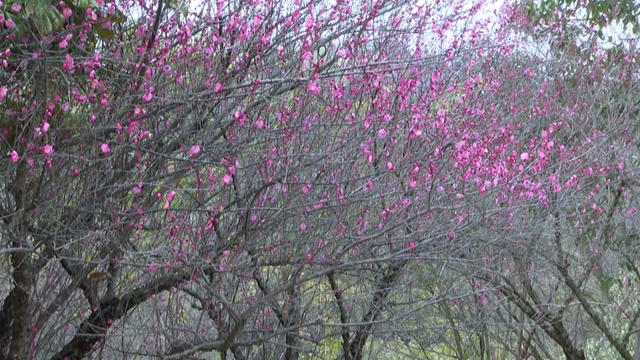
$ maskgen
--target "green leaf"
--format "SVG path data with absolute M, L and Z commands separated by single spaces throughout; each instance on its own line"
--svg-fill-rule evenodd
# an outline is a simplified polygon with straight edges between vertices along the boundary
M 100 24 L 95 24 L 95 22 L 92 26 L 93 31 L 103 40 L 111 40 L 115 38 L 115 34 L 113 30 L 106 29 L 101 26 Z
M 600 281 L 600 290 L 605 294 L 609 295 L 609 292 L 611 288 L 614 284 L 615 283 L 615 279 L 611 277 L 605 276 L 604 276 L 599 279 Z
M 126 22 L 127 21 L 127 17 L 120 10 L 116 9 L 114 13 L 107 16 L 107 20 L 113 23 L 121 24 Z
M 75 2 L 75 6 L 81 9 L 93 8 L 97 8 L 99 6 L 97 2 L 94 0 L 76 0 Z
M 189 13 L 189 9 L 187 5 L 186 4 L 182 4 L 180 8 L 180 11 L 184 17 L 187 17 Z
M 50 34 L 53 30 L 53 25 L 51 21 L 47 15 L 45 14 L 40 14 L 36 13 L 34 16 L 35 24 L 37 31 L 42 35 L 46 35 Z
M 47 35 L 51 34 L 55 30 L 59 30 L 62 26 L 64 19 L 63 15 L 52 5 L 47 5 L 49 6 L 45 8 L 41 7 L 36 8 L 34 16 L 34 20 L 36 28 L 41 35 Z

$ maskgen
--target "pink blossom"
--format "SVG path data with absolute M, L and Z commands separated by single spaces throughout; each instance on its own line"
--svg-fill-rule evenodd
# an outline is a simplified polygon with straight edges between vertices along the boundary
M 307 89 L 314 95 L 316 95 L 320 93 L 321 89 L 321 87 L 317 85 L 314 81 L 310 81 L 307 87 Z
M 62 39 L 64 40 L 60 41 L 58 45 L 59 49 L 64 49 L 68 47 L 68 41 L 66 39 Z
M 523 152 L 520 156 L 520 158 L 522 161 L 526 161 L 530 158 L 528 153 L 527 152 Z
M 311 30 L 311 29 L 314 25 L 314 19 L 313 17 L 309 17 L 305 22 L 306 29 L 307 31 Z
M 72 15 L 72 10 L 69 8 L 64 8 L 62 12 L 65 19 L 69 19 Z
M 42 149 L 42 153 L 46 155 L 50 155 L 54 153 L 54 151 L 53 147 L 49 145 L 44 145 Z
M 198 154 L 200 151 L 200 146 L 198 145 L 193 145 L 190 150 L 189 152 L 190 156 L 194 156 Z
M 230 184 L 232 180 L 232 176 L 229 174 L 225 174 L 223 177 L 222 181 L 224 185 L 226 185 Z
M 50 125 L 49 123 L 45 121 L 45 123 L 44 121 L 41 128 L 42 132 L 47 132 L 49 129 Z
M 387 136 L 387 131 L 385 129 L 382 129 L 378 130 L 377 134 L 380 139 L 385 139 Z
M 12 29 L 15 28 L 15 24 L 11 18 L 7 18 L 9 19 L 6 19 L 4 24 L 8 29 Z
M 166 200 L 163 207 L 164 210 L 167 210 L 169 207 L 176 194 L 176 192 L 175 191 L 171 191 L 167 196 Z
M 19 161 L 19 157 L 18 153 L 14 150 L 10 153 L 11 160 L 13 163 L 17 163 Z
M 222 92 L 223 88 L 222 84 L 220 83 L 216 83 L 214 87 L 214 89 L 215 93 L 219 93 Z
M 100 147 L 102 153 L 107 154 L 111 152 L 109 144 L 105 143 L 103 143 Z
M 15 4 L 12 4 L 11 9 L 13 12 L 19 12 L 21 9 L 21 5 L 17 3 L 13 3 Z
M 0 100 L 3 100 L 5 98 L 8 91 L 9 90 L 5 87 L 0 87 Z
M 145 93 L 142 97 L 142 99 L 144 102 L 148 102 L 152 100 L 152 96 L 151 92 L 149 92 Z

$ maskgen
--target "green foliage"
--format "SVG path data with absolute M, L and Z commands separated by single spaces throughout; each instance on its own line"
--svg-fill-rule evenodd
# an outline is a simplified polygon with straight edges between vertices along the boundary
M 629 25 L 634 33 L 638 33 L 640 29 L 640 24 L 638 20 L 638 12 L 633 0 L 590 0 L 585 3 L 579 2 L 576 0 L 527 0 L 525 4 L 527 13 L 532 19 L 536 23 L 542 20 L 547 21 L 552 19 L 555 14 L 574 14 L 580 10 L 586 12 L 586 20 L 592 25 L 597 25 L 599 28 L 598 34 L 602 39 L 603 35 L 601 30 L 612 23 L 615 20 L 620 21 L 625 27 Z M 566 25 L 566 18 L 563 22 L 564 28 Z
M 98 3 L 94 0 L 78 0 L 74 1 L 75 6 L 80 9 L 94 8 L 98 7 Z
M 10 1 L 4 4 L 2 14 L 5 19 L 11 19 L 16 25 L 15 33 L 18 35 L 26 35 L 31 36 L 34 28 L 40 36 L 50 35 L 56 32 L 63 30 L 66 22 L 65 18 L 58 7 L 52 2 L 48 0 L 32 0 L 26 1 Z M 68 5 L 73 11 L 79 22 L 83 19 L 82 13 L 87 9 L 97 9 L 99 6 L 95 0 L 77 0 Z M 113 30 L 103 28 L 100 23 L 93 23 L 92 27 L 95 33 L 103 40 L 108 40 L 113 39 L 115 34 Z M 122 24 L 128 19 L 119 9 L 112 14 L 108 14 L 106 21 L 116 24 Z M 10 10 L 12 4 L 20 4 L 21 10 L 17 12 Z
M 47 0 L 33 0 L 29 1 L 10 1 L 4 4 L 3 8 L 4 10 L 2 14 L 5 19 L 10 19 L 17 25 L 15 30 L 19 35 L 28 34 L 29 29 L 28 24 L 29 18 L 33 17 L 33 23 L 37 31 L 41 35 L 48 35 L 55 31 L 60 30 L 64 22 L 64 18 L 58 9 Z M 21 4 L 21 10 L 17 12 L 13 12 L 10 7 L 14 4 Z

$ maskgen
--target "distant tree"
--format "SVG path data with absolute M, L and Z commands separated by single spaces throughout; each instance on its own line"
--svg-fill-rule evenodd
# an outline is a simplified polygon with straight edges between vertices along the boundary
M 595 35 L 603 40 L 607 40 L 612 31 L 619 33 L 629 29 L 635 35 L 640 29 L 640 4 L 633 0 L 590 0 L 586 1 L 566 0 L 527 0 L 519 2 L 517 6 L 523 6 L 532 26 L 530 30 L 538 36 L 551 33 L 555 34 L 557 40 L 564 45 L 569 41 L 585 35 Z M 609 30 L 608 34 L 603 30 Z

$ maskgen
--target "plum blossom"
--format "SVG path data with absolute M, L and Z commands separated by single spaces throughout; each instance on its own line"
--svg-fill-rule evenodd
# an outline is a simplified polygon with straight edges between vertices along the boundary
M 46 145 L 42 147 L 42 153 L 46 155 L 50 155 L 54 153 L 54 150 L 52 146 L 50 145 Z
M 317 85 L 314 81 L 310 81 L 307 87 L 308 91 L 314 95 L 316 95 L 320 93 L 321 89 L 321 87 Z
M 103 143 L 100 147 L 102 153 L 107 154 L 111 152 L 109 144 L 105 143 Z
M 200 151 L 200 146 L 198 145 L 193 145 L 190 150 L 189 152 L 190 156 L 194 156 L 198 154 Z
M 10 153 L 11 160 L 13 163 L 17 163 L 19 161 L 19 157 L 18 153 L 14 150 Z
M 48 130 L 50 125 L 46 122 L 44 122 L 41 127 L 37 127 L 35 128 L 35 132 L 37 137 L 41 137 L 44 132 L 45 134 Z
M 151 101 L 153 96 L 152 94 L 154 90 L 154 87 L 151 86 L 146 93 L 142 96 L 142 100 L 145 102 L 149 102 Z
M 520 159 L 523 161 L 527 161 L 530 157 L 528 153 L 527 152 L 523 152 L 520 156 Z
M 389 161 L 390 162 L 387 162 L 386 166 L 389 171 L 393 171 L 395 169 L 393 163 Z
M 176 194 L 176 192 L 175 191 L 171 191 L 167 196 L 166 200 L 163 206 L 163 209 L 166 210 L 170 207 L 170 205 L 174 198 Z
M 223 177 L 222 181 L 224 185 L 226 185 L 230 184 L 232 180 L 232 176 L 229 174 L 225 174 Z

